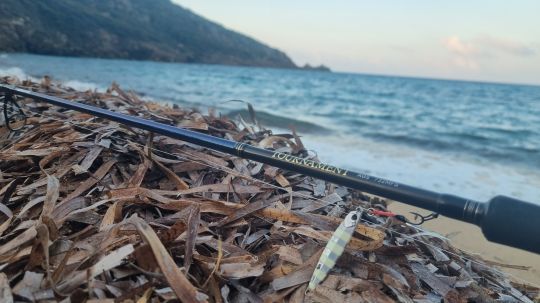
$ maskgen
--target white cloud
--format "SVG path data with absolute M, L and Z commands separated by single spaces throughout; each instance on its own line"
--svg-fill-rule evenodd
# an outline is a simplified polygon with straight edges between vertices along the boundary
M 469 42 L 465 42 L 461 40 L 458 36 L 453 36 L 446 38 L 443 42 L 444 46 L 452 53 L 454 54 L 452 61 L 456 66 L 464 68 L 473 70 L 478 69 L 479 65 L 476 58 L 480 51 L 475 45 Z
M 453 54 L 452 62 L 457 66 L 469 69 L 478 69 L 482 61 L 498 57 L 506 56 L 523 58 L 536 56 L 539 52 L 539 48 L 533 45 L 529 45 L 516 41 L 486 35 L 482 35 L 469 40 L 464 40 L 457 36 L 450 36 L 443 40 L 444 47 Z
M 443 42 L 443 43 L 447 49 L 456 54 L 464 56 L 468 56 L 476 54 L 478 50 L 473 44 L 466 42 L 462 41 L 458 36 L 453 36 L 446 38 Z

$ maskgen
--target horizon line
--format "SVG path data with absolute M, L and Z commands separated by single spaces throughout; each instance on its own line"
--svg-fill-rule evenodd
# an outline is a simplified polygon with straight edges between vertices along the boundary
M 423 80 L 429 80 L 453 82 L 465 82 L 481 84 L 510 85 L 540 87 L 540 83 L 506 82 L 476 79 L 466 79 L 446 78 L 434 76 L 411 75 L 393 74 L 385 74 L 373 72 L 369 72 L 334 70 L 329 66 L 323 63 L 319 65 L 327 66 L 332 70 L 329 72 L 325 71 L 309 70 L 303 69 L 301 65 L 294 64 L 298 67 L 295 69 L 291 68 L 239 65 L 217 64 L 208 63 L 190 62 L 167 61 L 151 60 L 144 60 L 121 58 L 111 58 L 83 56 L 71 56 L 47 54 L 16 52 L 0 52 L 0 55 L 21 55 L 42 56 L 59 58 L 61 57 L 65 58 L 84 59 L 107 60 L 132 61 L 135 62 L 148 62 L 166 64 L 178 64 L 195 65 L 218 66 L 242 68 L 257 68 L 268 69 L 287 70 L 305 72 L 328 73 L 343 74 L 378 77 L 388 77 L 412 79 Z

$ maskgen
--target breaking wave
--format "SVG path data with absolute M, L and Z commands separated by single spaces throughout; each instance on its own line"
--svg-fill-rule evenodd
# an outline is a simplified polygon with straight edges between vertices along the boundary
M 256 111 L 256 118 L 263 126 L 273 128 L 287 128 L 293 126 L 295 130 L 301 133 L 308 133 L 327 134 L 331 132 L 330 129 L 321 125 L 307 121 L 299 120 L 283 116 L 271 114 L 267 112 L 263 111 Z M 239 115 L 245 120 L 251 116 L 247 110 L 234 110 L 225 113 L 228 117 L 233 118 Z

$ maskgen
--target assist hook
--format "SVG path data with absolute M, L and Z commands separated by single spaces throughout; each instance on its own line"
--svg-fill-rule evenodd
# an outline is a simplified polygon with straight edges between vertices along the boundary
M 3 95 L 3 111 L 5 123 L 6 127 L 11 131 L 15 131 L 20 129 L 26 125 L 27 116 L 17 102 L 14 97 L 12 93 L 7 93 Z M 18 118 L 24 121 L 22 126 L 18 128 L 14 128 L 12 124 L 16 122 Z

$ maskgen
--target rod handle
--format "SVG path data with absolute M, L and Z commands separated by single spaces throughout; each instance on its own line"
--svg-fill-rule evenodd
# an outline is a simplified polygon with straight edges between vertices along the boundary
M 486 238 L 490 241 L 511 246 L 540 254 L 540 204 L 535 204 L 504 196 L 496 196 L 489 201 L 481 223 L 482 230 Z

